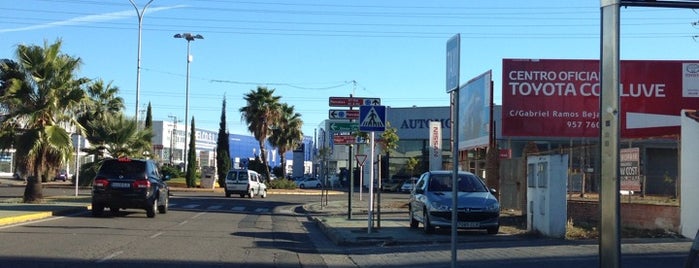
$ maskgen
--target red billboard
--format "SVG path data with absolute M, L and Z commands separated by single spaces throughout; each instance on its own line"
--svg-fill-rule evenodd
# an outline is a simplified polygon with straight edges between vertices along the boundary
M 599 102 L 600 88 L 599 60 L 567 60 L 503 59 L 502 100 L 502 131 L 504 136 L 541 137 L 599 137 Z M 680 109 L 699 109 L 699 61 L 652 61 L 628 60 L 621 62 L 621 71 L 620 104 L 621 134 L 622 138 L 636 138 L 657 137 L 680 134 Z

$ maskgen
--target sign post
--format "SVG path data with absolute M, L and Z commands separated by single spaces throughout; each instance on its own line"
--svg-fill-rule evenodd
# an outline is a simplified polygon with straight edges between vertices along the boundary
M 355 157 L 355 159 L 360 168 L 359 172 L 360 178 L 359 176 L 360 188 L 359 199 L 361 202 L 362 198 L 362 187 L 361 187 L 363 184 L 363 169 L 365 161 L 366 161 L 367 155 L 363 154 L 356 154 Z
M 329 97 L 329 106 L 334 107 L 349 107 L 349 110 L 329 110 L 329 119 L 348 119 L 349 123 L 331 123 L 330 128 L 333 132 L 354 132 L 359 131 L 358 123 L 353 123 L 354 119 L 357 119 L 358 114 L 352 108 L 356 106 L 378 106 L 381 104 L 380 98 L 369 98 L 353 97 L 350 93 L 350 97 Z M 353 150 L 353 144 L 357 143 L 356 139 L 350 143 L 349 138 L 345 137 L 336 139 L 333 133 L 333 143 L 338 141 L 341 143 L 345 142 L 349 147 L 348 164 L 349 172 L 348 207 L 347 218 L 351 220 L 352 218 L 352 199 L 354 183 L 354 176 L 352 160 Z M 385 119 L 385 107 L 380 106 L 384 108 L 384 121 Z M 361 186 L 360 188 L 360 199 L 361 197 Z
M 458 129 L 455 124 L 460 121 L 458 113 L 459 109 L 458 104 L 459 97 L 458 95 L 460 71 L 460 34 L 456 34 L 446 42 L 446 59 L 447 63 L 446 70 L 446 92 L 451 94 L 452 121 L 452 167 L 452 196 L 457 196 L 457 186 L 458 160 L 458 138 L 459 134 Z M 456 267 L 457 259 L 456 241 L 457 233 L 457 228 L 451 228 L 451 261 L 452 267 Z M 451 221 L 452 227 L 457 225 L 457 210 L 453 209 L 451 215 L 452 219 Z M 452 207 L 454 208 L 458 207 L 457 198 L 453 198 Z
M 385 106 L 368 106 L 360 106 L 359 123 L 359 131 L 370 131 L 370 153 L 371 157 L 370 161 L 372 165 L 370 171 L 369 187 L 368 222 L 368 227 L 367 229 L 368 233 L 372 233 L 373 221 L 373 201 L 374 179 L 374 157 L 375 131 L 385 131 L 386 125 L 386 111 Z

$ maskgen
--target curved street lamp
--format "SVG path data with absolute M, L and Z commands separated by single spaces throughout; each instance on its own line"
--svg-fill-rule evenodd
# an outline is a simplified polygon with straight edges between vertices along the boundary
M 181 38 L 187 40 L 187 56 L 186 61 L 187 59 L 186 82 L 186 92 L 185 115 L 185 131 L 183 156 L 184 164 L 184 170 L 187 171 L 187 154 L 188 124 L 189 120 L 188 116 L 189 104 L 189 91 L 190 63 L 192 59 L 190 52 L 190 42 L 196 39 L 203 39 L 203 36 L 199 34 L 194 35 L 190 33 L 183 33 L 181 34 L 176 34 L 172 37 L 177 38 Z
M 138 116 L 140 88 L 140 81 L 141 59 L 141 42 L 142 22 L 143 16 L 147 7 L 155 0 L 149 0 L 147 4 L 140 11 L 133 0 L 129 0 L 135 9 L 138 17 L 138 40 L 137 63 L 136 91 L 135 114 L 135 120 L 138 124 Z

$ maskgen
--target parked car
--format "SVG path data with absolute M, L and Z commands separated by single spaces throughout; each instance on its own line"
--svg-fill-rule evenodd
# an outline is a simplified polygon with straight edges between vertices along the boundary
M 160 172 L 156 164 L 153 160 L 145 159 L 117 158 L 115 159 L 107 159 L 103 161 L 93 181 L 92 196 L 92 216 L 102 216 L 104 208 L 110 208 L 111 212 L 115 214 L 121 209 L 134 208 L 141 209 L 145 209 L 147 217 L 151 218 L 155 217 L 156 210 L 162 214 L 167 213 L 169 201 L 169 189 L 166 181 L 169 180 L 169 176 L 163 176 Z
M 241 197 L 245 197 L 246 195 L 250 198 L 252 198 L 258 194 L 261 198 L 265 198 L 267 194 L 267 185 L 262 181 L 263 176 L 253 170 L 243 169 L 232 169 L 226 175 L 224 188 L 225 196 L 229 197 L 233 194 L 237 194 Z
M 441 170 L 443 171 L 432 171 L 422 174 L 412 191 L 409 203 L 410 228 L 417 228 L 422 223 L 426 234 L 434 231 L 435 227 L 452 227 L 452 205 L 453 200 L 452 183 L 452 171 Z M 489 234 L 497 234 L 499 230 L 499 224 L 500 204 L 493 194 L 495 190 L 489 190 L 482 179 L 469 172 L 458 172 L 457 211 L 458 215 L 457 228 L 470 229 L 486 229 Z
M 303 189 L 308 188 L 320 188 L 322 187 L 322 183 L 316 178 L 312 177 L 308 177 L 303 179 L 297 180 L 295 182 L 299 188 Z
M 69 176 L 66 170 L 64 169 L 60 169 L 62 170 L 59 170 L 54 178 L 54 181 L 58 181 L 60 180 L 64 182 L 66 181 Z
M 401 186 L 400 191 L 406 193 L 410 193 L 413 189 L 417 180 L 416 178 L 411 178 L 409 179 L 404 181 Z
M 403 181 L 395 179 L 389 179 L 391 180 L 386 180 L 382 181 L 382 186 L 381 184 L 382 191 L 391 192 L 396 192 L 400 190 L 403 183 Z

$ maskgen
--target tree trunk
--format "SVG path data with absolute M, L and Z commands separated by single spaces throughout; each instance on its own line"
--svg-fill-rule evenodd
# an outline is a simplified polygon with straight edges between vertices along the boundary
M 31 176 L 27 178 L 27 182 L 24 193 L 23 200 L 24 203 L 35 203 L 41 201 L 43 198 L 42 185 L 40 180 L 35 176 Z

